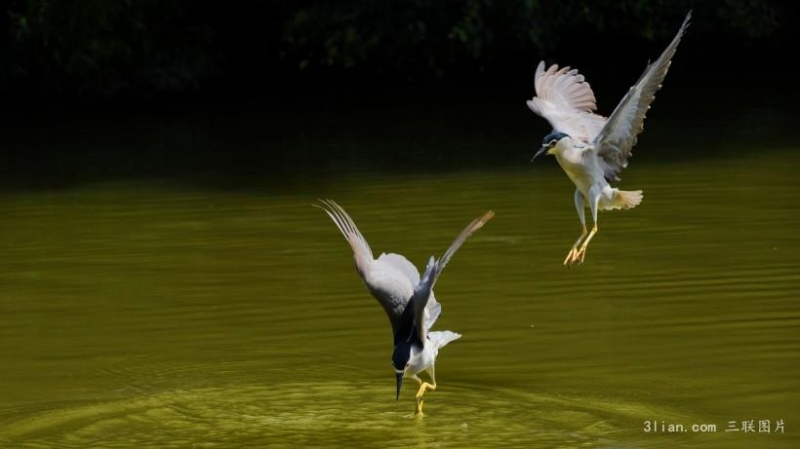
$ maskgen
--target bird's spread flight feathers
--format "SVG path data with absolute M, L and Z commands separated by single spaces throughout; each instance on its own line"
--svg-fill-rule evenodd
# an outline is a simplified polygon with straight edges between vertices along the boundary
M 544 71 L 545 64 L 542 60 L 537 68 L 535 75 L 535 88 L 540 100 L 551 102 L 559 107 L 583 111 L 596 111 L 596 100 L 589 84 L 582 75 L 578 73 L 577 69 L 571 69 L 568 65 L 560 69 L 557 64 Z
M 366 240 L 360 232 L 351 217 L 335 202 L 331 200 L 320 200 L 323 206 L 313 205 L 324 210 L 334 222 L 351 247 L 354 253 L 355 263 L 360 274 L 364 276 L 365 272 L 369 269 L 369 265 L 374 259 L 371 249 Z
M 595 98 L 589 85 L 576 69 L 551 65 L 546 71 L 544 61 L 540 62 L 535 73 L 535 82 L 536 96 L 527 103 L 531 110 L 547 120 L 555 131 L 562 132 L 570 136 L 575 143 L 593 147 L 599 157 L 606 178 L 610 180 L 617 179 L 617 173 L 627 166 L 627 160 L 637 140 L 637 135 L 642 131 L 645 115 L 655 97 L 655 93 L 660 89 L 678 45 L 688 26 L 691 18 L 691 10 L 673 40 L 656 61 L 648 65 L 636 84 L 626 94 L 608 119 L 591 112 L 596 109 Z
M 536 96 L 527 102 L 530 109 L 534 112 L 547 120 L 555 130 L 569 135 L 575 140 L 586 144 L 590 143 L 605 124 L 605 118 L 592 112 L 596 109 L 596 100 L 589 84 L 578 71 L 567 66 L 559 69 L 558 65 L 551 65 L 546 71 L 544 61 L 540 61 L 534 77 Z
M 637 143 L 637 136 L 643 129 L 643 123 L 647 112 L 655 98 L 655 94 L 661 87 L 679 43 L 689 24 L 691 17 L 691 10 L 687 15 L 681 27 L 672 41 L 655 62 L 648 65 L 637 82 L 628 92 L 615 109 L 602 129 L 592 143 L 597 153 L 602 159 L 607 178 L 614 179 L 619 171 L 627 166 L 627 159 L 630 155 L 632 147 Z
M 490 211 L 473 221 L 460 233 L 438 261 L 431 257 L 424 274 L 421 280 L 417 268 L 402 255 L 391 253 L 384 253 L 374 260 L 370 247 L 350 216 L 334 200 L 320 200 L 320 205 L 314 205 L 324 210 L 347 240 L 353 250 L 356 267 L 366 286 L 385 310 L 392 326 L 394 334 L 403 333 L 413 325 L 417 330 L 417 336 L 423 345 L 426 340 L 427 332 L 433 325 L 441 313 L 441 306 L 436 299 L 432 290 L 437 278 L 452 256 L 470 235 L 479 229 L 494 216 L 494 212 Z M 440 347 L 458 337 L 452 337 L 456 333 L 449 332 L 441 334 L 442 340 Z
M 350 245 L 354 253 L 355 264 L 360 276 L 368 289 L 385 310 L 395 335 L 402 326 L 402 317 L 407 305 L 413 294 L 414 288 L 419 282 L 419 274 L 415 266 L 400 254 L 382 254 L 378 260 L 374 260 L 370 247 L 350 216 L 335 202 L 331 200 L 320 200 L 321 205 L 314 205 L 324 210 L 336 225 Z

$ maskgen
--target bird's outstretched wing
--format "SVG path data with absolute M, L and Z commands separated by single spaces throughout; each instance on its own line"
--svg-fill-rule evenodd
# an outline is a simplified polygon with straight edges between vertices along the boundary
M 604 164 L 604 170 L 607 179 L 616 179 L 618 172 L 627 166 L 627 160 L 631 153 L 632 147 L 636 144 L 638 135 L 643 129 L 643 123 L 647 112 L 655 98 L 655 94 L 661 87 L 679 43 L 689 24 L 691 17 L 690 10 L 676 35 L 656 61 L 648 65 L 635 85 L 631 87 L 609 118 L 605 125 L 592 143 L 598 155 Z
M 353 250 L 356 267 L 363 278 L 366 275 L 374 258 L 371 250 L 366 240 L 358 229 L 351 217 L 335 201 L 328 199 L 319 199 L 321 205 L 314 204 L 314 206 L 324 210 L 336 225 L 347 241 Z
M 490 210 L 480 217 L 473 220 L 455 239 L 441 258 L 437 260 L 433 257 L 430 258 L 425 271 L 419 283 L 416 287 L 412 299 L 414 306 L 415 322 L 418 323 L 417 328 L 418 336 L 421 342 L 426 342 L 426 336 L 428 328 L 426 321 L 432 324 L 431 315 L 433 312 L 438 317 L 440 309 L 438 302 L 434 305 L 438 306 L 429 311 L 429 320 L 425 319 L 425 310 L 432 292 L 433 286 L 444 268 L 450 259 L 471 234 L 479 229 L 496 214 Z
M 536 70 L 534 78 L 536 96 L 527 102 L 530 109 L 534 112 L 547 120 L 555 130 L 570 135 L 573 140 L 587 144 L 591 142 L 602 128 L 605 123 L 605 118 L 592 112 L 596 109 L 596 102 L 594 94 L 589 84 L 578 71 L 567 66 L 559 69 L 558 65 L 552 65 L 545 71 L 545 61 L 541 61 Z
M 419 281 L 419 274 L 416 268 L 404 257 L 398 254 L 383 254 L 375 261 L 372 252 L 367 242 L 356 226 L 351 217 L 334 200 L 320 200 L 320 204 L 313 205 L 324 210 L 337 226 L 353 250 L 356 268 L 368 289 L 385 310 L 395 334 L 401 325 L 403 313 L 413 294 L 414 287 Z

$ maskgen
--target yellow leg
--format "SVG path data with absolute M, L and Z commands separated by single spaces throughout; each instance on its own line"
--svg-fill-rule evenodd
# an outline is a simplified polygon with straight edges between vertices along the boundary
M 418 382 L 420 386 L 418 391 L 416 395 L 416 406 L 414 416 L 422 417 L 423 413 L 422 408 L 424 403 L 423 398 L 424 395 L 427 390 L 436 390 L 435 370 L 433 364 L 428 370 L 431 379 L 431 383 L 423 382 L 419 377 L 415 376 L 413 378 Z
M 588 245 L 592 238 L 599 231 L 596 223 L 592 230 L 583 242 L 580 248 L 576 253 L 571 263 L 577 261 L 583 263 Z
M 421 399 L 424 394 L 427 390 L 434 390 L 436 389 L 436 385 L 425 382 L 422 382 L 416 396 L 417 399 Z
M 581 235 L 574 244 L 565 259 L 563 263 L 565 265 L 570 265 L 576 261 L 578 254 L 578 247 L 582 240 L 587 236 L 588 232 L 586 227 L 584 225 L 583 230 Z
M 425 382 L 421 382 L 420 387 L 416 395 L 416 406 L 414 414 L 416 416 L 423 416 L 423 409 L 422 411 L 424 401 L 423 400 L 424 393 L 428 390 L 436 390 L 436 385 Z

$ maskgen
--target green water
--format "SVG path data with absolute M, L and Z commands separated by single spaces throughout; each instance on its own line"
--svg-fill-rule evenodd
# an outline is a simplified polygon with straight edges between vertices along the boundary
M 12 448 L 424 447 L 791 448 L 800 445 L 800 234 L 800 151 L 798 146 L 718 156 L 725 148 L 661 162 L 639 153 L 624 176 L 623 188 L 644 189 L 645 200 L 636 210 L 604 212 L 584 265 L 566 269 L 561 262 L 581 230 L 572 205 L 572 187 L 551 159 L 532 165 L 523 163 L 531 147 L 525 146 L 519 164 L 485 164 L 482 158 L 452 170 L 364 169 L 369 163 L 340 162 L 344 168 L 296 173 L 272 181 L 212 182 L 186 178 L 84 176 L 88 180 L 49 188 L 7 188 L 0 195 L 0 446 Z M 498 214 L 457 252 L 435 288 L 444 311 L 435 328 L 461 332 L 464 337 L 441 350 L 436 369 L 439 388 L 427 395 L 425 419 L 412 419 L 413 388 L 395 402 L 389 324 L 382 310 L 369 295 L 354 270 L 351 251 L 328 217 L 310 205 L 318 198 L 333 198 L 351 214 L 376 252 L 401 252 L 419 267 L 431 255 L 439 255 L 470 220 L 490 208 Z M 729 431 L 753 419 L 756 432 Z M 693 432 L 693 425 L 715 425 L 717 431 Z M 683 424 L 687 432 L 668 433 L 670 424 Z M 769 422 L 771 433 L 758 432 L 759 421 Z M 647 152 L 667 152 L 652 141 Z

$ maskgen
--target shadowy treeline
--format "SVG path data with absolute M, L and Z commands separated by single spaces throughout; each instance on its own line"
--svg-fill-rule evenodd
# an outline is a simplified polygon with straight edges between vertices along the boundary
M 243 2 L 216 2 L 205 0 L 11 0 L 2 19 L 5 41 L 0 56 L 0 83 L 5 97 L 144 97 L 230 89 L 274 88 L 287 84 L 330 82 L 360 83 L 390 80 L 406 83 L 456 82 L 483 77 L 501 77 L 514 71 L 529 80 L 538 58 L 570 53 L 567 62 L 583 60 L 598 65 L 630 60 L 642 68 L 647 55 L 657 56 L 648 46 L 657 40 L 659 49 L 673 35 L 687 11 L 694 8 L 693 34 L 704 35 L 719 46 L 686 52 L 699 58 L 713 53 L 739 57 L 769 50 L 798 35 L 789 22 L 788 7 L 774 0 L 664 1 L 653 0 L 597 1 L 408 0 L 404 1 L 346 0 L 254 0 Z
M 149 177 L 186 180 L 206 185 L 215 182 L 278 186 L 352 169 L 380 172 L 442 170 L 527 163 L 549 125 L 528 110 L 524 101 L 533 94 L 532 77 L 539 59 L 579 68 L 591 82 L 602 114 L 608 114 L 644 68 L 648 58 L 655 58 L 674 35 L 688 10 L 693 9 L 693 22 L 677 54 L 664 92 L 657 99 L 657 115 L 643 138 L 669 149 L 670 158 L 711 156 L 795 141 L 797 91 L 792 89 L 798 29 L 788 8 L 776 0 L 629 0 L 625 1 L 457 0 L 254 0 L 243 2 L 212 2 L 205 0 L 11 0 L 2 21 L 5 42 L 0 51 L 0 190 L 64 187 L 105 180 Z M 686 153 L 682 144 L 689 139 L 703 154 Z

